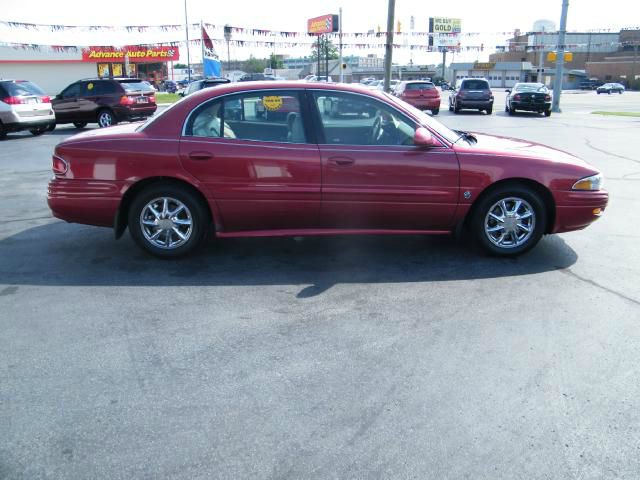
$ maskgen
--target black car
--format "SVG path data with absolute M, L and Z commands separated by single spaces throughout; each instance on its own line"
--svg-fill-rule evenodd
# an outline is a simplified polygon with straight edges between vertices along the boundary
M 128 121 L 144 119 L 154 114 L 157 108 L 154 88 L 147 82 L 133 78 L 122 78 L 106 79 L 97 78 L 78 81 L 70 85 L 54 98 L 52 103 L 56 118 L 56 124 L 72 123 L 78 128 L 83 128 L 88 123 L 97 122 L 100 127 L 106 127 L 114 125 L 120 121 Z
M 494 97 L 487 80 L 479 78 L 467 78 L 462 80 L 455 90 L 452 91 L 449 97 L 449 110 L 457 113 L 463 109 L 476 109 L 480 111 L 486 111 L 487 115 L 492 113 Z
M 262 81 L 275 80 L 274 76 L 265 75 L 261 73 L 253 73 L 251 74 L 246 74 L 239 78 L 238 81 Z
M 549 90 L 543 83 L 518 83 L 511 89 L 506 89 L 507 96 L 506 97 L 505 111 L 510 115 L 514 115 L 517 110 L 544 113 L 548 118 L 551 114 L 551 106 L 552 98 Z
M 177 91 L 178 87 L 177 83 L 174 81 L 170 80 L 166 80 L 162 83 L 162 88 L 160 89 L 168 93 L 174 93 Z
M 625 91 L 625 87 L 622 84 L 618 83 L 607 83 L 597 88 L 597 94 L 605 93 L 609 94 L 613 93 L 617 93 L 621 94 Z
M 225 78 L 208 78 L 206 79 L 198 80 L 191 82 L 185 90 L 185 91 L 181 93 L 181 96 L 187 96 L 195 92 L 203 89 L 208 88 L 214 87 L 221 84 L 225 84 L 230 82 L 230 80 Z

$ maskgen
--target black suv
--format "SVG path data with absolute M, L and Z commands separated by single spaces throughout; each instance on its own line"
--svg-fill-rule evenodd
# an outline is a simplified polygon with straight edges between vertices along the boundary
M 185 91 L 180 94 L 182 96 L 187 96 L 199 90 L 216 86 L 222 84 L 230 83 L 230 80 L 225 78 L 208 78 L 206 79 L 198 80 L 191 82 L 185 90 Z
M 97 79 L 80 80 L 66 87 L 52 102 L 56 117 L 56 124 L 72 123 L 78 128 L 83 128 L 88 123 L 97 122 L 100 127 L 106 127 L 114 125 L 120 121 L 129 121 L 146 118 L 154 114 L 157 108 L 154 88 L 147 82 L 133 78 Z
M 457 113 L 462 109 L 476 109 L 480 111 L 485 110 L 488 115 L 492 113 L 494 97 L 487 80 L 480 78 L 467 78 L 462 80 L 455 90 L 450 93 L 449 100 L 449 110 Z

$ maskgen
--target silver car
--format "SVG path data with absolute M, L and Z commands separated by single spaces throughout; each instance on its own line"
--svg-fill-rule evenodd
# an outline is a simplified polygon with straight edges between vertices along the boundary
M 34 135 L 39 135 L 51 128 L 55 127 L 55 114 L 52 107 L 51 100 L 38 86 L 31 82 L 23 80 L 8 80 L 0 79 L 0 140 L 5 138 L 7 133 L 28 130 Z

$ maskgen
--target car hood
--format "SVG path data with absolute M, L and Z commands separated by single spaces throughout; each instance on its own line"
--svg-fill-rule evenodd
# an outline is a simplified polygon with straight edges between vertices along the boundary
M 477 143 L 469 145 L 465 140 L 460 140 L 455 144 L 456 151 L 467 153 L 473 153 L 487 155 L 505 156 L 542 159 L 548 161 L 574 165 L 582 167 L 593 168 L 593 167 L 581 159 L 569 153 L 551 147 L 525 140 L 477 133 L 472 133 L 477 139 Z
M 135 133 L 136 129 L 144 122 L 136 122 L 134 123 L 128 123 L 105 128 L 97 128 L 81 132 L 68 138 L 60 143 L 73 143 L 79 141 L 83 141 L 95 139 L 104 139 L 113 136 L 120 136 L 124 134 L 128 134 Z

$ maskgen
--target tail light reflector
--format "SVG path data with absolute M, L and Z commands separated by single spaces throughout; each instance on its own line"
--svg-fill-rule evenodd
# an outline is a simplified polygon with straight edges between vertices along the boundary
M 26 100 L 23 98 L 15 96 L 11 96 L 3 98 L 2 97 L 2 101 L 7 104 L 14 105 L 21 104 L 25 104 Z
M 518 94 L 517 94 L 512 98 L 517 101 L 521 99 L 521 96 Z
M 67 173 L 68 169 L 68 164 L 65 160 L 60 157 L 56 155 L 55 154 L 52 158 L 52 169 L 55 175 L 63 175 Z
M 134 104 L 134 100 L 133 97 L 130 97 L 125 95 L 120 98 L 120 102 L 118 102 L 122 105 L 132 105 Z
M 51 99 L 50 96 L 42 96 L 41 99 L 41 103 L 51 103 Z

